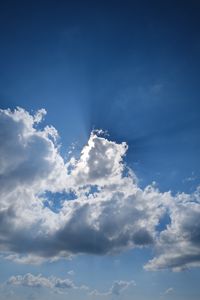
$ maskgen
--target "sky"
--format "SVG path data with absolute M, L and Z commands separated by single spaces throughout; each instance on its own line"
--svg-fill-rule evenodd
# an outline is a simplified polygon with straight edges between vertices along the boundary
M 144 300 L 149 299 L 198 300 L 200 296 L 199 286 L 200 266 L 200 138 L 199 98 L 200 40 L 199 1 L 136 1 L 132 0 L 60 1 L 12 1 L 0 1 L 0 228 L 0 298 L 12 300 L 65 300 L 101 300 Z

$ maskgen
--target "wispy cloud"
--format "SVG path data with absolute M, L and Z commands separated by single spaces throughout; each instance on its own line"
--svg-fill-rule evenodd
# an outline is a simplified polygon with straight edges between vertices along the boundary
M 166 290 L 165 290 L 163 294 L 166 295 L 173 293 L 174 289 L 171 287 L 169 288 Z
M 76 274 L 75 273 L 74 270 L 70 270 L 69 272 L 68 270 L 68 275 L 72 276 Z
M 166 297 L 174 293 L 174 288 L 172 287 L 170 287 L 168 288 L 160 294 L 160 299 L 163 299 L 168 298 Z

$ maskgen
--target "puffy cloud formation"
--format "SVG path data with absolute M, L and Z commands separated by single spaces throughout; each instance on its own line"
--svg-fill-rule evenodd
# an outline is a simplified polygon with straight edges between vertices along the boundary
M 71 174 L 73 178 L 75 183 L 79 186 L 86 185 L 96 185 L 101 186 L 110 185 L 121 179 L 124 166 L 123 161 L 122 161 L 128 147 L 126 143 L 118 144 L 96 135 L 98 132 L 92 132 L 89 140 L 87 145 L 83 149 L 81 153 L 80 159 L 76 162 L 73 158 L 71 161 L 73 168 L 73 170 Z
M 109 293 L 112 295 L 120 295 L 122 291 L 123 291 L 129 287 L 130 286 L 135 286 L 135 282 L 133 281 L 115 281 L 110 289 Z
M 200 214 L 199 191 L 192 195 L 183 194 L 172 197 L 171 192 L 163 193 L 151 185 L 142 190 L 138 185 L 136 175 L 127 168 L 123 160 L 127 150 L 126 142 L 119 144 L 99 135 L 99 132 L 92 132 L 78 159 L 72 158 L 66 162 L 60 155 L 56 129 L 51 126 L 42 127 L 40 123 L 46 112 L 43 108 L 33 116 L 23 109 L 19 108 L 13 111 L 9 110 L 0 110 L 0 251 L 8 259 L 23 263 L 39 263 L 46 259 L 55 259 L 81 253 L 100 254 L 116 253 L 123 250 L 138 247 L 154 246 L 156 250 L 156 257 L 146 265 L 146 269 L 152 270 L 156 269 L 169 268 L 176 270 L 193 266 L 198 266 L 200 262 L 199 242 Z M 159 231 L 159 224 L 167 213 L 171 221 L 164 230 Z M 57 198 L 58 193 L 62 193 L 67 196 L 61 201 Z M 49 192 L 53 198 L 50 206 L 48 197 Z
M 24 275 L 25 276 L 19 275 L 10 277 L 6 283 L 6 284 L 10 285 L 21 286 L 39 288 L 43 287 L 47 288 L 51 288 L 53 285 L 50 279 L 44 277 L 40 275 L 35 276 L 30 273 L 28 273 Z
M 118 280 L 120 281 L 115 281 L 108 291 L 104 293 L 99 291 L 95 290 L 90 293 L 90 295 L 99 296 L 107 296 L 111 295 L 118 296 L 125 290 L 129 287 L 132 286 L 136 286 L 135 281 L 128 281 Z
M 200 266 L 200 191 L 198 188 L 197 191 L 190 195 L 183 194 L 177 195 L 175 201 L 169 206 L 170 212 L 171 223 L 167 226 L 166 230 L 162 231 L 159 236 L 157 243 L 158 256 L 153 259 L 146 265 L 146 269 L 151 270 L 157 270 L 165 268 L 169 268 L 175 271 L 183 270 L 183 269 L 191 267 L 196 267 Z
M 30 273 L 28 273 L 24 275 L 19 275 L 10 277 L 6 283 L 8 285 L 16 286 L 20 286 L 36 288 L 40 288 L 59 289 L 79 289 L 77 288 L 83 289 L 87 289 L 87 287 L 85 286 L 81 286 L 79 287 L 74 284 L 70 279 L 63 279 L 52 276 L 50 277 L 44 277 L 40 274 L 38 275 L 34 275 Z
M 46 277 L 45 277 L 40 274 L 38 275 L 34 275 L 30 273 L 26 273 L 28 274 L 22 275 L 11 276 L 5 283 L 5 285 L 12 286 L 20 286 L 32 288 L 44 288 L 56 290 L 79 289 L 87 291 L 89 291 L 89 287 L 88 287 L 84 285 L 77 286 L 73 281 L 67 278 L 63 279 L 54 276 Z M 100 292 L 96 290 L 90 292 L 89 295 L 102 296 L 106 296 L 113 295 L 118 296 L 125 290 L 129 287 L 134 286 L 136 285 L 134 281 L 128 281 L 118 280 L 120 281 L 115 281 L 107 292 L 103 293 Z
M 55 143 L 57 132 L 55 128 L 46 126 L 43 130 L 41 130 L 35 128 L 45 114 L 46 113 L 44 109 L 39 110 L 34 117 L 22 109 L 19 108 L 13 112 L 9 110 L 0 110 L 0 137 L 1 141 L 0 154 L 0 192 L 4 194 L 1 200 L 6 205 L 8 195 L 9 197 L 9 202 L 12 201 L 16 202 L 16 197 L 12 198 L 11 193 L 16 190 L 19 192 L 26 189 L 32 189 L 35 194 L 44 190 L 57 191 L 63 188 L 66 184 L 65 179 L 66 170 L 63 159 L 58 152 L 58 148 Z

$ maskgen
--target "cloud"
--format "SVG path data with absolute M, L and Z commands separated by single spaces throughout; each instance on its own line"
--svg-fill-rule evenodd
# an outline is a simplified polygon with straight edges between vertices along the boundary
M 200 267 L 200 191 L 198 188 L 196 192 L 190 195 L 183 193 L 176 197 L 176 202 L 172 203 L 170 207 L 170 213 L 171 223 L 167 226 L 166 230 L 162 231 L 159 236 L 157 242 L 157 256 L 153 259 L 146 265 L 146 269 L 151 270 L 156 270 L 168 268 L 178 272 L 187 268 L 196 267 Z
M 6 284 L 10 285 L 19 286 L 29 287 L 40 288 L 42 287 L 49 288 L 53 287 L 53 285 L 50 279 L 40 276 L 42 275 L 35 276 L 29 273 L 28 273 L 23 276 L 19 275 L 10 277 Z
M 66 171 L 63 159 L 58 152 L 58 148 L 53 141 L 56 137 L 56 130 L 52 127 L 46 127 L 42 130 L 37 129 L 37 125 L 41 120 L 44 113 L 43 109 L 38 111 L 35 116 L 30 115 L 29 113 L 22 109 L 19 108 L 13 112 L 9 110 L 0 110 L 0 136 L 1 140 L 0 155 L 0 182 L 1 192 L 10 194 L 14 190 L 18 190 L 28 188 L 33 188 L 35 193 L 39 192 L 46 189 L 56 191 L 63 188 Z
M 118 143 L 109 140 L 98 132 L 92 132 L 87 143 L 82 149 L 79 160 L 73 157 L 68 161 L 64 161 L 59 151 L 60 147 L 57 140 L 58 133 L 54 127 L 50 126 L 42 127 L 41 122 L 46 112 L 43 108 L 33 115 L 18 107 L 16 110 L 0 110 L 0 251 L 5 258 L 20 263 L 40 263 L 44 260 L 53 260 L 81 253 L 100 255 L 117 253 L 127 249 L 146 247 L 153 247 L 156 251 L 156 256 L 144 267 L 149 270 L 168 268 L 177 270 L 200 265 L 199 241 L 200 223 L 200 199 L 198 190 L 192 195 L 183 194 L 172 196 L 170 192 L 161 193 L 154 185 L 150 185 L 143 189 L 139 187 L 136 175 L 124 164 L 124 157 L 128 148 L 126 143 Z M 159 225 L 166 213 L 171 221 L 164 230 L 159 229 Z M 61 202 L 58 198 L 59 193 L 64 195 Z M 54 205 L 46 205 L 51 201 Z M 47 197 L 51 194 L 51 200 Z
M 120 295 L 122 291 L 126 290 L 127 288 L 131 286 L 135 286 L 135 282 L 133 281 L 115 281 L 110 290 L 110 294 L 113 295 Z
M 45 277 L 40 274 L 38 275 L 34 275 L 30 273 L 28 273 L 24 275 L 19 275 L 10 277 L 6 283 L 6 285 L 17 286 L 29 287 L 34 288 L 39 288 L 58 289 L 62 290 L 69 289 L 86 289 L 86 287 L 84 286 L 77 286 L 69 279 L 63 279 L 56 277 L 53 276 L 49 277 Z
M 173 293 L 174 289 L 171 287 L 169 288 L 168 289 L 164 291 L 163 295 L 167 295 Z
M 64 190 L 62 189 L 67 186 L 67 176 L 65 163 L 59 153 L 59 148 L 55 142 L 56 136 L 56 130 L 52 127 L 46 127 L 42 129 L 37 128 L 38 124 L 45 113 L 45 110 L 40 110 L 33 116 L 21 108 L 19 108 L 13 111 L 9 110 L 0 110 L 0 137 L 1 141 L 0 152 L 0 251 L 17 253 L 26 252 L 30 257 L 29 248 L 34 250 L 32 252 L 38 251 L 34 247 L 34 241 L 41 237 L 43 229 L 40 229 L 40 222 L 44 226 L 48 218 L 49 222 L 48 224 L 49 230 L 54 218 L 50 210 L 45 209 L 43 202 L 39 195 L 47 190 L 52 192 Z
M 101 186 L 110 185 L 121 179 L 122 175 L 122 171 L 124 170 L 123 158 L 128 148 L 126 143 L 124 142 L 120 144 L 110 141 L 102 137 L 97 136 L 96 132 L 92 132 L 87 145 L 83 149 L 79 160 L 71 160 L 73 170 L 71 174 L 75 182 L 78 186 L 87 185 L 91 184 Z
M 129 287 L 134 286 L 136 285 L 134 281 L 128 281 L 118 280 L 120 281 L 115 281 L 108 291 L 104 293 L 99 291 L 95 290 L 90 293 L 90 295 L 95 296 L 107 296 L 111 295 L 118 296 Z
M 87 286 L 83 285 L 78 286 L 71 280 L 67 278 L 63 279 L 54 276 L 46 277 L 42 276 L 41 274 L 37 275 L 34 275 L 30 273 L 26 273 L 28 274 L 22 275 L 11 276 L 4 284 L 4 286 L 11 286 L 13 287 L 18 286 L 37 289 L 45 288 L 51 290 L 52 290 L 57 293 L 62 293 L 62 291 L 69 290 L 69 289 L 76 290 L 83 290 L 88 291 L 91 289 Z M 107 296 L 112 295 L 118 296 L 124 291 L 128 288 L 136 285 L 134 281 L 126 281 L 121 280 L 117 281 L 114 281 L 114 282 L 108 291 L 104 293 L 102 293 L 96 290 L 89 292 L 89 295 L 103 296 Z
M 172 287 L 167 288 L 165 291 L 164 291 L 160 293 L 160 299 L 163 299 L 168 298 L 166 297 L 174 293 L 174 288 Z
M 127 148 L 126 143 L 118 144 L 92 133 L 87 144 L 83 149 L 79 160 L 74 160 L 73 169 L 68 171 L 69 163 L 66 165 L 59 153 L 59 149 L 46 127 L 42 129 L 37 127 L 42 117 L 40 112 L 36 113 L 37 118 L 22 109 L 18 109 L 12 112 L 8 110 L 2 110 L 0 115 L 1 123 L 1 135 L 6 142 L 1 145 L 1 158 L 3 167 L 1 169 L 1 179 L 2 183 L 0 216 L 1 232 L 0 238 L 2 251 L 8 252 L 7 258 L 27 263 L 41 261 L 41 258 L 53 258 L 82 253 L 103 254 L 121 251 L 128 248 L 152 245 L 155 234 L 155 228 L 163 211 L 161 207 L 161 198 L 169 196 L 161 194 L 151 186 L 142 191 L 135 182 L 135 177 L 131 174 L 123 176 L 124 165 L 122 160 Z M 77 198 L 72 201 L 64 201 L 58 213 L 45 206 L 42 194 L 47 191 L 56 192 L 70 189 L 77 193 Z M 91 189 L 94 184 L 98 186 L 96 192 L 88 194 L 88 185 Z
M 74 270 L 71 270 L 66 273 L 69 273 L 67 274 L 71 276 L 75 275 L 75 274 Z

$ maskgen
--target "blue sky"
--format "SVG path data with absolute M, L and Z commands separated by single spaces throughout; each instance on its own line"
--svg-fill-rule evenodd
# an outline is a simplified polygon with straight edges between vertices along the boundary
M 0 282 L 2 299 L 30 299 L 66 299 L 66 292 L 71 299 L 169 299 L 200 299 L 198 283 L 200 262 L 199 239 L 200 226 L 199 189 L 200 177 L 199 164 L 200 142 L 199 96 L 200 38 L 199 1 L 184 2 L 180 1 L 110 1 L 5 1 L 0 4 L 0 68 L 1 148 L 0 152 L 1 188 L 0 192 L 2 200 L 0 218 L 2 230 L 0 242 L 1 258 Z M 55 131 L 46 127 L 52 125 L 60 135 L 54 143 Z M 25 231 L 20 224 L 26 224 L 29 231 Z M 108 134 L 92 131 L 95 129 L 103 130 Z M 149 184 L 152 188 L 148 193 L 145 189 Z M 36 112 L 42 108 L 46 109 L 35 116 Z M 135 208 L 141 210 L 139 218 Z M 15 110 L 19 106 L 24 110 Z M 130 168 L 133 174 L 127 174 Z M 28 258 L 24 265 L 24 257 Z

